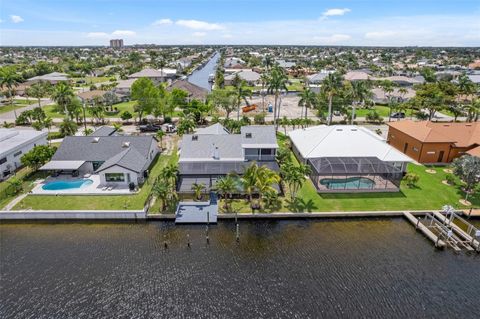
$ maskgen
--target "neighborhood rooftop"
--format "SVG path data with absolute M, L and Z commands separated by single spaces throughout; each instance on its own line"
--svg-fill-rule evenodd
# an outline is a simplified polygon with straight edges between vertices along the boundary
M 339 125 L 329 126 L 321 125 L 303 129 L 295 130 L 289 133 L 290 138 L 298 151 L 303 158 L 337 157 L 375 157 L 383 161 L 411 162 L 411 159 L 388 144 L 379 136 L 365 128 L 351 125 Z
M 33 140 L 47 135 L 47 132 L 41 132 L 34 130 L 26 130 L 8 129 L 0 128 L 0 156 L 7 153 L 11 150 L 19 147 L 24 144 L 26 144 Z

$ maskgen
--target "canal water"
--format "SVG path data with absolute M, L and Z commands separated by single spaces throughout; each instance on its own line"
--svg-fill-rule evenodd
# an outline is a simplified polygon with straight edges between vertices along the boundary
M 209 228 L 210 244 L 205 241 L 205 226 L 177 226 L 168 222 L 127 223 L 0 224 L 1 247 L 0 270 L 0 318 L 300 318 L 478 318 L 480 311 L 480 255 L 463 253 L 456 254 L 450 250 L 438 251 L 403 219 L 348 220 L 272 221 L 240 222 L 240 243 L 235 242 L 235 223 L 223 222 Z M 164 249 L 164 240 L 169 243 L 168 249 Z M 187 237 L 192 245 L 187 248 Z
M 218 60 L 220 59 L 220 55 L 217 51 L 208 62 L 205 66 L 200 69 L 195 70 L 188 78 L 188 81 L 196 85 L 211 91 L 212 85 L 208 80 L 210 74 L 215 74 L 217 66 Z

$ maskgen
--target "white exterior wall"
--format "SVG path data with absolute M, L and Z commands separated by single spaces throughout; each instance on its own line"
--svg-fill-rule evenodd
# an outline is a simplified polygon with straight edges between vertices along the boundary
M 132 182 L 136 184 L 134 185 L 138 185 L 138 180 L 140 175 L 135 172 L 129 170 L 122 167 L 116 165 L 111 167 L 100 172 L 100 184 L 103 185 L 110 185 L 112 186 L 117 185 L 123 187 L 128 187 L 129 183 L 127 175 L 128 173 L 130 176 L 130 182 Z M 106 179 L 105 174 L 109 174 L 107 173 L 123 173 L 125 181 L 123 182 L 107 182 Z
M 4 179 L 3 175 L 4 171 L 9 170 L 12 174 L 18 167 L 22 166 L 21 161 L 21 157 L 35 146 L 42 145 L 47 145 L 47 133 L 44 134 L 40 136 L 14 148 L 9 150 L 6 154 L 2 152 L 2 155 L 0 155 L 0 160 L 6 157 L 7 161 L 0 165 L 0 180 Z M 17 156 L 13 155 L 18 152 L 21 151 L 22 153 Z

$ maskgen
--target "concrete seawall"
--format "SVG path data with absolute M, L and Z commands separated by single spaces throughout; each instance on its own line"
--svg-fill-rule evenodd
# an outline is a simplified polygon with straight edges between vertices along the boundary
M 85 210 L 65 211 L 53 211 L 0 211 L 0 220 L 115 220 L 113 219 L 121 220 L 129 220 L 146 219 L 146 213 L 142 210 L 110 211 L 89 211 Z

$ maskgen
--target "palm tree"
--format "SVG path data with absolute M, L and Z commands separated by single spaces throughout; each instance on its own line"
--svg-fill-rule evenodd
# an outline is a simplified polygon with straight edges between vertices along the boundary
M 191 188 L 194 192 L 196 201 L 197 200 L 201 200 L 202 196 L 202 191 L 206 189 L 206 187 L 204 183 L 193 183 Z
M 165 211 L 166 205 L 171 196 L 171 189 L 169 183 L 158 182 L 156 183 L 155 183 L 152 189 L 152 193 L 158 198 L 156 199 L 162 200 L 161 211 Z
M 214 188 L 224 199 L 225 200 L 224 209 L 227 210 L 229 209 L 229 201 L 231 194 L 237 190 L 235 179 L 231 176 L 225 176 L 225 177 L 218 179 L 215 185 L 214 184 Z
M 391 93 L 395 92 L 394 91 L 393 84 L 391 81 L 383 81 L 380 85 L 385 94 L 386 98 L 387 98 L 389 107 L 389 123 L 391 120 L 391 116 L 393 105 L 391 97 Z
M 74 93 L 72 88 L 65 82 L 59 82 L 54 88 L 51 98 L 57 103 L 61 110 L 65 111 L 65 115 L 68 115 L 68 111 L 67 106 L 70 104 L 74 97 Z
M 284 128 L 284 132 L 285 136 L 287 134 L 286 129 L 289 124 L 290 126 L 290 122 L 291 122 L 285 115 L 280 121 L 280 125 Z
M 341 88 L 343 79 L 342 75 L 336 72 L 335 73 L 331 73 L 327 75 L 327 76 L 322 83 L 322 90 L 328 97 L 328 113 L 327 124 L 330 125 L 332 121 L 333 117 L 332 107 L 333 97 L 338 93 Z
M 50 134 L 50 130 L 53 124 L 53 121 L 51 117 L 48 117 L 44 119 L 43 124 L 47 129 L 48 133 L 49 136 Z M 50 145 L 50 141 L 49 139 L 49 143 Z
M 237 108 L 237 122 L 240 118 L 240 109 L 241 101 L 244 100 L 247 105 L 249 104 L 247 100 L 247 97 L 251 97 L 252 96 L 252 92 L 248 89 L 247 89 L 243 86 L 247 83 L 246 82 L 242 80 L 237 84 L 235 94 L 235 100 Z
M 298 103 L 300 107 L 301 105 L 302 107 L 302 111 L 303 113 L 303 108 L 305 109 L 304 114 L 304 118 L 307 119 L 307 110 L 312 107 L 315 103 L 316 99 L 316 94 L 308 87 L 304 87 L 304 89 L 299 95 L 300 99 Z
M 263 61 L 263 66 L 265 67 L 267 71 L 272 67 L 273 63 L 273 59 L 270 55 L 266 55 L 263 60 L 262 63 Z
M 26 91 L 28 95 L 32 97 L 37 99 L 38 103 L 38 106 L 41 107 L 41 98 L 45 96 L 47 94 L 45 86 L 42 82 L 37 82 L 30 86 Z
M 277 66 L 275 66 L 271 71 L 268 83 L 267 92 L 275 95 L 274 104 L 275 102 L 274 109 L 274 120 L 275 130 L 278 131 L 278 118 L 280 114 L 280 107 L 278 104 L 278 98 L 282 90 L 288 91 L 287 86 L 288 78 L 283 69 Z
M 178 175 L 178 166 L 174 164 L 170 164 L 163 168 L 162 173 L 161 171 L 160 175 L 170 186 L 172 190 L 173 191 L 174 191 L 176 187 L 176 183 Z
M 280 183 L 280 176 L 275 172 L 269 169 L 265 166 L 261 166 L 257 172 L 257 178 L 255 186 L 256 186 L 259 196 L 259 203 L 260 207 L 263 200 L 263 195 L 270 193 L 277 193 L 276 189 L 272 185 Z
M 309 166 L 304 164 L 296 165 L 292 162 L 288 162 L 281 166 L 281 173 L 284 181 L 288 184 L 290 192 L 291 200 L 294 200 L 298 191 L 302 186 L 306 179 L 306 175 L 308 175 L 311 171 Z
M 262 112 L 265 113 L 265 94 L 266 96 L 265 88 L 265 84 L 266 86 L 269 80 L 269 77 L 267 73 L 262 73 L 260 77 L 260 80 L 262 89 L 261 93 L 262 99 Z
M 178 125 L 177 130 L 178 135 L 182 136 L 183 134 L 187 134 L 193 132 L 193 131 L 196 127 L 196 125 L 193 114 L 184 114 L 180 121 Z
M 21 80 L 21 76 L 17 74 L 15 70 L 12 68 L 2 68 L 0 71 L 0 86 L 1 90 L 6 88 L 10 101 L 11 108 L 13 109 L 14 113 L 15 119 L 17 119 L 17 116 L 16 111 L 13 105 L 16 87 L 18 86 Z
M 77 124 L 73 121 L 66 117 L 65 117 L 63 121 L 59 126 L 60 132 L 63 136 L 74 136 L 78 128 Z
M 352 105 L 352 109 L 351 122 L 352 124 L 355 118 L 355 109 L 356 105 L 359 105 L 364 103 L 367 99 L 371 98 L 373 94 L 370 89 L 368 82 L 362 81 L 353 81 L 355 82 L 351 82 L 351 96 L 353 101 Z
M 252 199 L 252 194 L 255 190 L 258 177 L 258 173 L 259 167 L 254 161 L 251 165 L 246 168 L 241 178 L 240 178 L 243 189 L 246 194 L 247 194 L 248 202 L 251 203 Z

